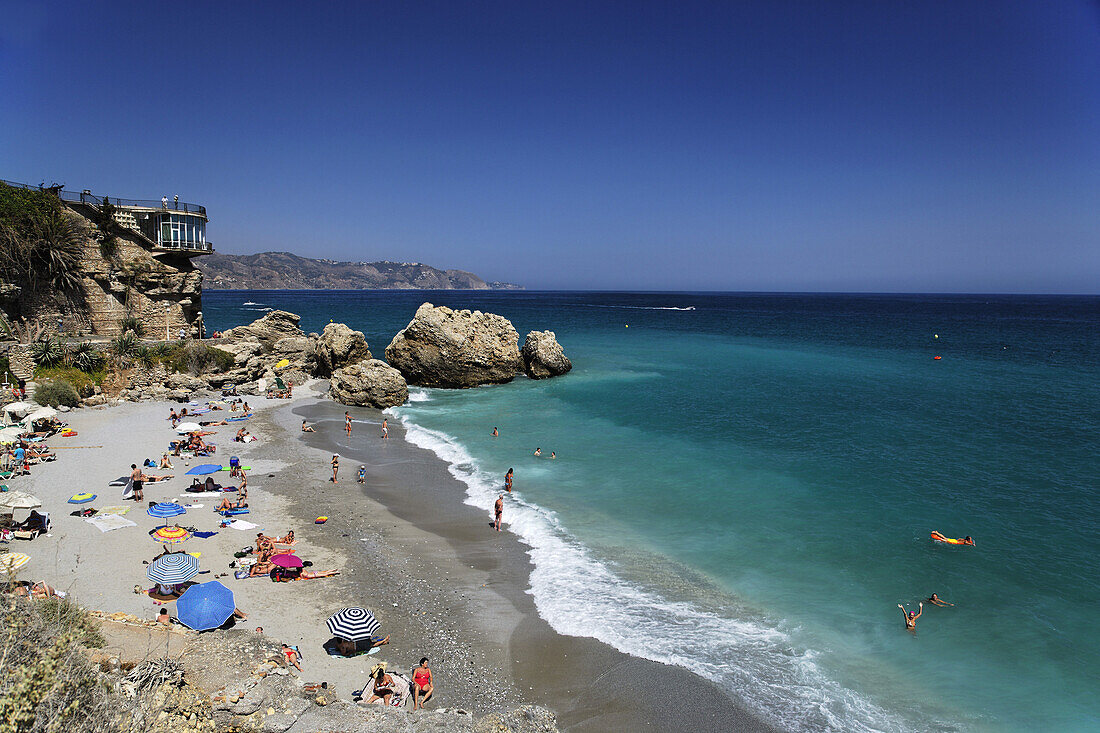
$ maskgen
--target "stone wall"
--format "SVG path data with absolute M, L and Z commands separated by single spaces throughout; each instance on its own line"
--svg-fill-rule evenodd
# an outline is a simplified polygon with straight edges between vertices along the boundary
M 91 221 L 85 217 L 80 205 L 73 205 L 70 211 L 88 231 L 83 267 L 83 293 L 73 297 L 50 293 L 20 297 L 18 316 L 40 319 L 50 333 L 55 333 L 59 318 L 67 335 L 118 335 L 121 321 L 125 316 L 135 316 L 143 323 L 146 337 L 163 339 L 168 333 L 174 340 L 182 327 L 190 336 L 197 336 L 197 321 L 201 306 L 202 273 L 189 258 L 173 253 L 155 253 L 139 235 L 126 229 L 116 236 L 113 250 L 107 258 L 101 250 L 102 235 Z

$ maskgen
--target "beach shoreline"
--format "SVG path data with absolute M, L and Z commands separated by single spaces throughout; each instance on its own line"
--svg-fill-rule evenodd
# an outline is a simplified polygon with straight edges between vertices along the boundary
M 250 520 L 270 536 L 294 529 L 299 542 L 296 552 L 322 570 L 341 566 L 342 574 L 334 578 L 277 585 L 265 579 L 234 580 L 228 564 L 233 552 L 251 543 L 255 533 L 221 529 L 212 538 L 190 541 L 185 549 L 201 552 L 202 581 L 218 578 L 234 591 L 238 606 L 249 614 L 244 628 L 264 627 L 266 634 L 302 648 L 305 681 L 326 681 L 345 699 L 362 686 L 372 663 L 387 660 L 391 670 L 407 671 L 426 655 L 435 673 L 438 691 L 431 707 L 461 707 L 481 714 L 532 702 L 556 711 L 562 730 L 766 730 L 767 725 L 710 682 L 684 669 L 632 657 L 593 639 L 560 635 L 539 617 L 528 591 L 531 566 L 525 547 L 511 532 L 492 532 L 482 511 L 464 503 L 465 489 L 439 457 L 406 441 L 400 421 L 391 420 L 389 440 L 380 439 L 380 411 L 338 405 L 320 394 L 316 387 L 299 389 L 291 402 L 248 398 L 257 409 L 247 427 L 261 439 L 248 445 L 229 442 L 233 430 L 226 426 L 212 439 L 219 444 L 218 463 L 236 454 L 249 466 Z M 120 504 L 106 482 L 127 472 L 130 463 L 158 457 L 173 434 L 164 418 L 174 403 L 135 403 L 70 413 L 65 417 L 80 433 L 69 444 L 105 446 L 65 451 L 61 460 L 39 466 L 20 488 L 36 493 L 52 511 L 53 532 L 26 546 L 40 561 L 27 570 L 88 607 L 152 618 L 156 608 L 147 596 L 133 594 L 134 584 L 148 585 L 141 561 L 153 558 L 158 546 L 140 535 L 157 524 L 138 507 L 126 515 L 140 526 L 103 534 L 60 509 L 68 495 L 84 489 L 102 495 L 93 506 Z M 373 657 L 346 659 L 327 656 L 321 647 L 329 638 L 323 619 L 347 605 L 365 605 L 374 611 L 392 642 Z M 175 480 L 146 486 L 146 499 L 169 500 L 185 495 L 184 466 L 176 459 Z M 208 501 L 181 519 L 203 530 L 218 529 Z M 330 482 L 329 460 L 334 453 L 341 457 L 340 482 Z M 344 409 L 356 419 L 350 442 L 342 431 Z M 365 485 L 355 482 L 358 465 L 368 467 Z M 303 418 L 317 426 L 314 433 L 300 432 Z M 112 446 L 112 436 L 125 442 L 125 453 Z M 330 516 L 324 525 L 313 524 L 319 515 Z M 104 566 L 118 568 L 104 577 Z

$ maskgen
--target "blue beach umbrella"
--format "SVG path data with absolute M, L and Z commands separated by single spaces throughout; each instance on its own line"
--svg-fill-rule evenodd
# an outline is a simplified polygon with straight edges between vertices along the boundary
M 193 630 L 201 631 L 220 627 L 233 613 L 236 608 L 232 591 L 216 580 L 189 587 L 177 600 L 177 614 L 179 621 Z
M 219 471 L 223 468 L 218 464 L 204 464 L 193 467 L 187 471 L 185 475 L 202 475 L 211 474 Z
M 177 503 L 166 502 L 164 503 L 159 503 L 148 509 L 147 513 L 151 516 L 158 518 L 168 518 L 178 516 L 186 513 L 186 509 Z
M 96 499 L 97 495 L 89 493 L 82 494 L 76 494 L 68 499 L 68 503 L 73 504 L 81 504 L 90 502 Z
M 147 576 L 154 582 L 166 585 L 171 585 L 186 582 L 196 576 L 199 571 L 199 563 L 196 558 L 183 552 L 177 552 L 160 556 L 151 563 L 147 570 Z

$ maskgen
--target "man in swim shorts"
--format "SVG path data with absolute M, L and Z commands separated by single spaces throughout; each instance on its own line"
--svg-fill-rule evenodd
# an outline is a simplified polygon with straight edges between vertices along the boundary
M 903 616 L 905 624 L 907 630 L 915 631 L 916 620 L 923 614 L 923 602 L 919 602 L 919 612 L 906 612 L 904 607 L 901 603 L 897 605 L 903 612 Z
M 501 493 L 495 503 L 495 528 L 499 533 L 502 516 L 504 499 Z
M 131 477 L 133 492 L 133 497 L 135 501 L 143 501 L 143 485 L 145 477 L 141 470 L 137 467 L 136 463 L 131 465 L 132 470 Z

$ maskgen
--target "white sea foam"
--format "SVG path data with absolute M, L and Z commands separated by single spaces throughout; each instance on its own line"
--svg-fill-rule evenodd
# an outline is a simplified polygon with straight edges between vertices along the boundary
M 503 523 L 529 546 L 534 567 L 528 592 L 533 595 L 538 612 L 558 633 L 595 638 L 629 654 L 690 669 L 733 691 L 766 718 L 788 730 L 899 731 L 909 729 L 908 723 L 827 677 L 815 662 L 813 651 L 798 648 L 778 624 L 763 618 L 733 618 L 703 611 L 689 603 L 672 601 L 623 580 L 563 527 L 554 512 L 525 501 L 517 491 L 509 496 Z M 449 465 L 449 472 L 468 487 L 466 503 L 489 512 L 502 486 L 499 478 L 486 473 L 460 443 L 448 434 L 416 425 L 400 407 L 392 413 L 404 424 L 409 442 L 432 451 Z
M 242 304 L 244 306 L 252 306 L 259 305 L 261 304 L 250 301 L 247 301 Z
M 408 402 L 412 403 L 425 402 L 430 400 L 431 396 L 426 390 L 413 388 L 409 390 Z

